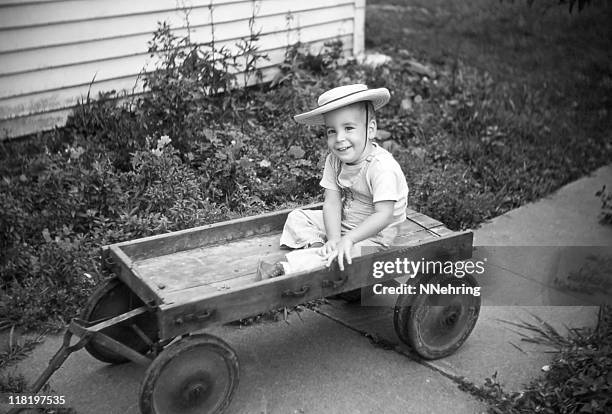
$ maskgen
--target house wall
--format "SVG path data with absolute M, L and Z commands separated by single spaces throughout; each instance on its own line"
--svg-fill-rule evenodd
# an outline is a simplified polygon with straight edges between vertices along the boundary
M 192 41 L 206 43 L 214 39 L 217 44 L 233 45 L 237 40 L 250 34 L 249 19 L 255 15 L 253 32 L 262 31 L 258 47 L 271 58 L 261 66 L 266 81 L 274 77 L 275 67 L 283 60 L 285 47 L 298 41 L 311 44 L 313 50 L 320 48 L 325 41 L 341 38 L 348 53 L 360 53 L 364 47 L 364 32 L 365 0 L 200 0 L 0 0 L 0 139 L 15 137 L 62 125 L 77 100 L 112 90 L 139 94 L 144 90 L 138 74 L 155 69 L 155 62 L 147 52 L 147 44 L 160 21 L 167 21 L 177 36 L 185 36 L 189 31 Z

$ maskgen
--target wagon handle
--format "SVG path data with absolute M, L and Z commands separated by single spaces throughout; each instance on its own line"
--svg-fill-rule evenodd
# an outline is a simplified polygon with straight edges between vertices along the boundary
M 338 288 L 345 284 L 348 280 L 348 275 L 344 275 L 346 276 L 339 278 L 341 279 L 334 280 L 330 280 L 324 279 L 322 282 L 322 287 L 325 288 Z
M 49 379 L 54 372 L 58 370 L 71 353 L 76 351 L 83 347 L 90 341 L 91 337 L 90 335 L 83 336 L 78 342 L 73 345 L 70 345 L 70 340 L 73 334 L 70 330 L 66 330 L 61 347 L 51 359 L 46 369 L 34 383 L 29 391 L 32 393 L 38 393 L 43 386 Z
M 303 285 L 301 289 L 296 291 L 287 290 L 282 293 L 282 296 L 293 297 L 301 297 L 305 295 L 310 290 L 310 286 L 308 285 Z

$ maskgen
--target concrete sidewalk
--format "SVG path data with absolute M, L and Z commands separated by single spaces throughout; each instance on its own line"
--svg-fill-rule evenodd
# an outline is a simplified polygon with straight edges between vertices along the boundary
M 510 390 L 519 390 L 523 384 L 540 374 L 541 367 L 550 361 L 551 355 L 539 346 L 525 346 L 511 327 L 499 320 L 531 320 L 530 312 L 560 328 L 565 325 L 572 327 L 591 326 L 596 322 L 596 308 L 587 306 L 557 307 L 490 306 L 482 308 L 480 318 L 470 338 L 458 352 L 445 359 L 432 362 L 416 361 L 407 356 L 409 350 L 396 338 L 392 325 L 392 309 L 365 307 L 347 304 L 342 301 L 332 301 L 315 312 L 308 310 L 290 315 L 288 322 L 262 323 L 240 329 L 233 326 L 221 327 L 212 332 L 227 341 L 238 353 L 241 365 L 240 383 L 228 413 L 474 413 L 486 411 L 486 406 L 457 387 L 456 377 L 464 377 L 478 385 L 497 371 L 500 382 Z M 567 185 L 546 199 L 527 205 L 496 218 L 475 231 L 474 245 L 595 245 L 612 246 L 612 227 L 598 224 L 600 202 L 593 194 L 605 183 L 612 189 L 612 165 L 600 169 L 590 176 Z M 138 393 L 144 370 L 133 363 L 109 367 L 81 351 L 72 355 L 50 381 L 51 388 L 80 413 L 138 413 Z M 493 286 L 499 281 L 516 285 L 518 294 L 528 295 L 541 280 L 524 270 L 526 265 L 522 257 L 506 257 L 503 268 L 495 268 L 487 277 Z M 28 358 L 13 369 L 20 371 L 31 381 L 45 368 L 48 360 L 60 346 L 61 336 L 50 336 Z M 389 350 L 374 346 L 363 333 L 373 334 L 395 345 L 395 349 Z

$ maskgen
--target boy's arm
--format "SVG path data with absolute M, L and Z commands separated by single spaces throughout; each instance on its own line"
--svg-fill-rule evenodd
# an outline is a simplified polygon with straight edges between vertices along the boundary
M 346 257 L 347 264 L 352 264 L 351 250 L 353 245 L 375 235 L 392 223 L 393 219 L 394 201 L 389 200 L 374 202 L 375 212 L 367 218 L 359 225 L 355 228 L 347 233 L 340 240 L 337 245 L 337 249 L 329 256 L 327 265 L 329 266 L 336 256 L 338 259 L 340 270 L 344 270 L 344 266 L 343 262 Z
M 323 208 L 323 217 L 328 241 L 329 241 L 335 244 L 341 239 L 341 219 L 342 203 L 340 191 L 329 189 L 325 189 L 325 196 Z
M 389 200 L 374 202 L 375 212 L 364 220 L 364 221 L 355 228 L 347 233 L 346 234 L 355 244 L 375 235 L 381 231 L 393 222 L 393 214 L 395 201 Z

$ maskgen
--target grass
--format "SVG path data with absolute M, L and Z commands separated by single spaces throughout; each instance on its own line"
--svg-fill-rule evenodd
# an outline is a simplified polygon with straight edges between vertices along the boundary
M 14 325 L 10 330 L 6 339 L 6 343 L 1 345 L 4 347 L 0 350 L 0 369 L 3 369 L 11 364 L 24 358 L 39 344 L 43 342 L 44 333 L 34 337 L 20 338 L 16 332 Z
M 535 100 L 540 94 L 546 107 L 541 108 L 543 115 L 555 121 L 561 131 L 574 132 L 588 138 L 594 133 L 609 132 L 612 80 L 611 76 L 612 58 L 609 53 L 612 36 L 612 30 L 608 24 L 612 15 L 609 2 L 597 1 L 579 13 L 568 14 L 566 6 L 560 6 L 553 0 L 536 2 L 529 8 L 524 1 L 491 2 L 484 0 L 451 3 L 439 0 L 384 1 L 373 0 L 368 2 L 367 29 L 367 46 L 396 54 L 398 49 L 404 48 L 433 62 L 452 63 L 459 60 L 488 73 L 501 88 L 510 88 L 515 95 L 515 110 L 520 111 L 520 95 L 531 89 Z M 398 9 L 387 9 L 382 6 L 397 4 Z
M 476 203 L 458 203 L 458 209 L 445 212 L 441 202 L 433 203 L 422 197 L 412 200 L 418 207 L 456 229 L 471 226 L 550 193 L 564 184 L 588 173 L 612 159 L 611 117 L 612 75 L 612 58 L 609 53 L 612 30 L 607 23 L 612 15 L 612 7 L 606 2 L 595 2 L 580 13 L 568 14 L 567 5 L 561 7 L 554 1 L 535 2 L 531 8 L 523 1 L 509 2 L 472 1 L 468 2 L 421 1 L 368 1 L 366 21 L 366 46 L 386 53 L 398 60 L 407 54 L 434 67 L 442 77 L 449 77 L 453 98 L 437 104 L 437 108 L 459 100 L 450 123 L 420 119 L 420 131 L 396 131 L 406 148 L 418 147 L 442 157 L 443 163 L 428 156 L 427 165 L 438 164 L 445 172 L 433 175 L 431 182 L 470 182 L 461 192 Z M 460 216 L 467 207 L 474 211 L 475 219 Z M 445 152 L 451 155 L 452 161 L 447 163 Z M 417 180 L 411 187 L 419 192 Z

